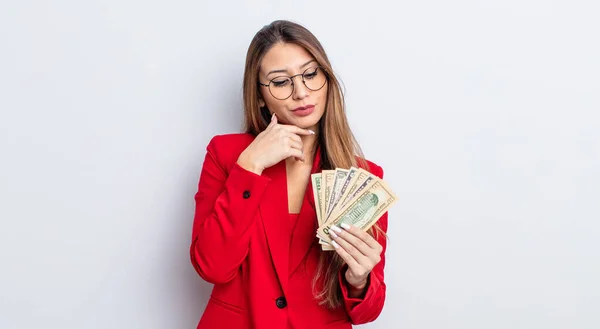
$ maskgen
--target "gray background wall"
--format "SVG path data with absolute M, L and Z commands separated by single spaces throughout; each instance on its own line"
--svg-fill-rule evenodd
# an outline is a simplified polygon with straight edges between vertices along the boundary
M 390 212 L 390 238 L 387 268 L 388 299 L 380 319 L 364 328 L 459 329 L 504 328 L 600 328 L 600 265 L 598 259 L 600 231 L 600 118 L 599 2 L 534 0 L 367 2 L 327 1 L 227 1 L 221 2 L 108 0 L 104 1 L 2 1 L 0 9 L 0 328 L 194 328 L 211 290 L 194 272 L 187 257 L 196 184 L 207 142 L 215 134 L 239 131 L 241 120 L 241 82 L 245 52 L 254 32 L 276 18 L 292 19 L 309 27 L 321 40 L 346 88 L 349 119 L 368 157 L 386 168 L 386 179 L 402 200 Z

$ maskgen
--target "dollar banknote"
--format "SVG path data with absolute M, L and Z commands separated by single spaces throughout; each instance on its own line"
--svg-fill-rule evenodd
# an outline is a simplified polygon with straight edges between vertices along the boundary
M 329 197 L 326 201 L 326 209 L 325 218 L 327 218 L 331 212 L 335 203 L 337 202 L 342 186 L 346 179 L 348 175 L 350 170 L 336 168 L 334 172 L 334 176 L 332 185 Z
M 327 205 L 325 200 L 328 200 L 334 183 L 335 175 L 335 170 L 323 170 L 322 173 L 323 178 L 322 179 L 323 190 L 321 193 L 322 198 L 321 215 L 326 214 L 327 210 Z
M 349 190 L 344 199 L 341 203 L 342 208 L 351 200 L 368 188 L 378 180 L 378 177 L 363 169 L 362 168 L 355 183 Z
M 335 200 L 333 200 L 328 212 L 322 222 L 326 222 L 330 218 L 332 213 L 334 213 L 339 210 L 339 206 L 343 205 L 344 198 L 346 198 L 358 180 L 361 175 L 368 172 L 361 168 L 351 167 L 346 176 L 346 177 L 341 179 L 341 183 L 334 184 L 337 188 L 336 196 Z
M 311 175 L 313 194 L 315 197 L 315 209 L 317 216 L 318 224 L 320 227 L 323 223 L 322 214 L 321 210 L 322 208 L 322 200 L 319 196 L 321 195 L 322 185 L 322 176 L 320 173 L 316 173 Z
M 379 179 L 375 183 L 371 184 L 369 188 L 364 189 L 362 193 L 356 195 L 353 199 L 349 200 L 343 208 L 335 215 L 333 219 L 320 226 L 317 231 L 318 236 L 324 241 L 330 243 L 331 239 L 329 233 L 331 226 L 335 225 L 339 227 L 343 223 L 357 227 L 365 232 L 397 201 L 397 197 L 385 182 Z
M 397 200 L 397 196 L 392 192 L 387 183 L 362 168 L 352 167 L 348 169 L 337 168 L 333 170 L 324 170 L 320 173 L 311 174 L 311 179 L 318 224 L 316 235 L 323 251 L 335 250 L 330 241 L 329 230 L 333 224 L 338 226 L 342 223 L 351 224 L 365 231 L 369 229 Z

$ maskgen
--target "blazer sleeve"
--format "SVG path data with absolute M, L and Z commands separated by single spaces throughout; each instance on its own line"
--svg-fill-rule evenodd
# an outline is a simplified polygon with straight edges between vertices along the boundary
M 345 278 L 346 264 L 338 274 L 345 308 L 351 320 L 352 324 L 357 325 L 363 324 L 374 321 L 380 314 L 383 308 L 386 296 L 386 285 L 384 280 L 385 255 L 387 247 L 386 236 L 380 232 L 376 232 L 375 235 L 377 241 L 381 244 L 383 248 L 380 261 L 372 270 L 369 274 L 366 290 L 361 298 L 350 298 L 348 295 L 348 283 Z M 377 222 L 380 228 L 383 232 L 387 233 L 388 223 L 388 212 L 385 212 Z M 383 169 L 377 166 L 373 173 L 383 179 Z
M 197 192 L 195 196 L 195 208 L 190 251 L 191 261 L 198 274 L 205 280 L 214 284 L 227 282 L 234 278 L 241 264 L 248 254 L 250 235 L 259 203 L 270 179 L 246 170 L 235 162 L 228 173 L 223 162 L 219 157 L 221 152 L 231 151 L 231 147 L 217 136 L 209 142 L 200 175 Z

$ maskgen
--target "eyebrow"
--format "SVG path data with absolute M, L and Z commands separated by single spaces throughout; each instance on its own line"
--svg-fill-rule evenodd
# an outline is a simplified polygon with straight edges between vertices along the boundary
M 277 70 L 273 70 L 269 72 L 266 76 L 269 76 L 270 74 L 277 73 L 287 73 L 287 70 L 281 69 Z M 313 62 L 317 62 L 315 61 L 317 60 L 313 59 L 300 66 L 300 68 L 302 68 Z

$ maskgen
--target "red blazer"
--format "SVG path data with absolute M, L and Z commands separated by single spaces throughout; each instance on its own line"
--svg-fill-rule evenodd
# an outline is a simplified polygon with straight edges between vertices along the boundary
M 297 222 L 292 229 L 288 215 L 287 188 L 285 160 L 263 171 L 261 176 L 241 168 L 236 162 L 240 154 L 255 138 L 249 134 L 216 135 L 208 144 L 195 199 L 196 204 L 190 252 L 191 261 L 195 269 L 204 280 L 214 284 L 211 296 L 197 327 L 199 329 L 224 328 L 228 329 L 265 328 L 305 328 L 350 329 L 352 324 L 361 324 L 373 321 L 379 316 L 385 301 L 386 291 L 384 272 L 386 240 L 381 234 L 379 240 L 384 248 L 380 262 L 370 274 L 368 286 L 363 298 L 349 298 L 343 271 L 339 273 L 340 283 L 345 305 L 334 310 L 320 306 L 313 297 L 311 283 L 315 273 L 321 251 L 316 235 L 317 223 L 311 183 L 309 183 Z M 368 161 L 372 173 L 382 178 L 383 173 L 382 167 Z M 320 157 L 317 151 L 312 171 L 318 173 Z M 387 213 L 378 221 L 381 228 L 387 230 Z

